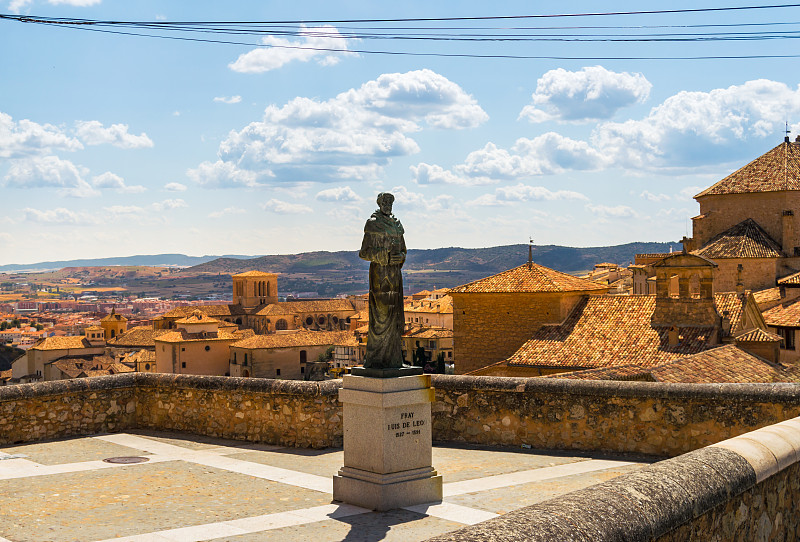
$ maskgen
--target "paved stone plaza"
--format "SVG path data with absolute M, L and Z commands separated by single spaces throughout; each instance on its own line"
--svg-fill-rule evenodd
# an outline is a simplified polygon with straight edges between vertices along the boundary
M 83 541 L 178 542 L 205 541 L 230 542 L 309 540 L 320 542 L 328 540 L 366 541 L 387 540 L 415 541 L 425 539 L 618 476 L 647 464 L 637 459 L 564 454 L 508 448 L 433 446 L 433 465 L 444 478 L 444 502 L 379 513 L 332 501 L 332 478 L 344 462 L 341 449 L 310 450 L 239 442 L 181 434 L 131 432 L 0 447 L 0 542 Z M 102 460 L 122 456 L 146 457 L 149 461 L 133 464 L 113 464 Z

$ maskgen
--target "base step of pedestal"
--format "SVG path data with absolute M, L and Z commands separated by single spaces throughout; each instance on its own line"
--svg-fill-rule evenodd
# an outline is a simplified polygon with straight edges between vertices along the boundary
M 381 475 L 370 473 L 371 480 L 364 480 L 365 476 L 353 477 L 359 473 L 348 473 L 348 469 L 345 466 L 333 480 L 333 499 L 378 511 L 384 511 L 422 503 L 437 502 L 442 501 L 442 477 L 437 475 L 435 470 L 431 469 L 423 473 L 408 474 L 400 473 Z

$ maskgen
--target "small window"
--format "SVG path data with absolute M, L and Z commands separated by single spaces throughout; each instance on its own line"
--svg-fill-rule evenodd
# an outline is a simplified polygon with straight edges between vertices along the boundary
M 280 376 L 281 372 L 280 369 L 276 369 L 276 376 Z
M 301 363 L 306 363 L 307 361 L 307 351 L 305 350 L 301 350 L 299 354 L 300 362 Z
M 181 366 L 183 367 L 181 368 L 186 368 L 186 362 L 182 362 Z
M 233 362 L 236 363 L 237 361 L 237 356 L 236 352 L 234 352 L 233 357 Z
M 210 346 L 208 345 L 205 346 L 205 351 L 210 351 Z
M 777 334 L 783 338 L 780 348 L 787 350 L 795 350 L 795 330 L 792 328 L 785 328 L 781 327 L 777 329 Z
M 301 366 L 300 370 L 301 374 L 304 374 L 304 371 L 305 367 Z
M 148 371 L 150 370 L 150 364 L 148 363 L 146 364 L 145 365 L 145 370 Z
M 185 351 L 185 347 L 182 347 L 181 350 L 182 352 Z

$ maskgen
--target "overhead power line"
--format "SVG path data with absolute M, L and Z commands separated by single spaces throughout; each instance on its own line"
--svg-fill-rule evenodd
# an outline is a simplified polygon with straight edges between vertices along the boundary
M 764 22 L 649 25 L 567 26 L 450 26 L 446 23 L 471 23 L 475 22 L 580 17 L 677 14 L 798 8 L 800 4 L 778 4 L 772 5 L 641 11 L 432 18 L 249 21 L 124 21 L 0 14 L 0 20 L 121 35 L 206 43 L 343 53 L 461 58 L 578 60 L 672 60 L 786 58 L 799 58 L 793 54 L 699 55 L 687 56 L 603 56 L 523 54 L 519 52 L 463 52 L 374 49 L 365 47 L 351 48 L 352 40 L 369 41 L 425 43 L 520 43 L 531 42 L 578 43 L 595 42 L 618 43 L 667 43 L 792 40 L 800 38 L 800 22 Z M 285 40 L 249 42 L 241 40 L 242 36 L 273 37 Z M 438 23 L 438 26 L 402 26 L 406 23 Z M 310 27 L 306 24 L 331 25 L 342 23 L 348 26 L 328 27 Z M 305 39 L 306 43 L 285 41 L 289 37 Z M 398 26 L 375 26 L 375 24 L 393 24 Z

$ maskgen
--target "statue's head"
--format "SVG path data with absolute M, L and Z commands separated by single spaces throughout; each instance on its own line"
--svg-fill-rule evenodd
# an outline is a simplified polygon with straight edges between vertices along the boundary
M 386 192 L 381 192 L 377 197 L 377 203 L 381 212 L 387 215 L 390 215 L 392 211 L 392 206 L 395 198 L 394 198 L 393 194 Z

